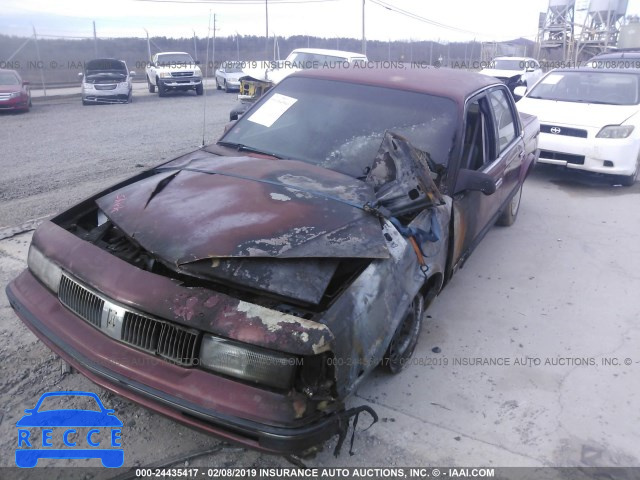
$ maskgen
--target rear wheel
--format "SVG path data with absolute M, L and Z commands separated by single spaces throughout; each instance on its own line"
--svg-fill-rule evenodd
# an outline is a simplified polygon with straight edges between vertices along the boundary
M 407 364 L 412 355 L 418 340 L 425 311 L 423 295 L 419 294 L 414 298 L 404 318 L 398 327 L 389 345 L 382 361 L 382 367 L 391 373 L 395 374 L 401 371 Z
M 504 212 L 500 216 L 497 221 L 497 224 L 501 226 L 510 226 L 514 224 L 518 215 L 520 202 L 522 193 L 522 184 L 514 194 L 508 204 Z
M 155 93 L 155 86 L 152 84 L 151 83 L 149 78 L 147 76 L 148 88 L 149 93 Z

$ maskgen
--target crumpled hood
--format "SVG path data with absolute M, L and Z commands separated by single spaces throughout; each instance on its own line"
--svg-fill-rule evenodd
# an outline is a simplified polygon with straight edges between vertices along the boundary
M 537 116 L 541 124 L 576 126 L 600 128 L 606 125 L 620 125 L 639 110 L 638 105 L 611 105 L 556 101 L 552 100 L 531 99 L 524 97 L 518 103 L 518 110 L 522 112 Z
M 251 257 L 296 258 L 385 258 L 389 255 L 378 218 L 354 206 L 376 201 L 372 186 L 343 174 L 299 161 L 265 159 L 249 157 L 221 157 L 202 151 L 197 151 L 162 166 L 157 174 L 121 188 L 98 199 L 97 204 L 118 227 L 149 252 L 177 265 L 210 258 Z

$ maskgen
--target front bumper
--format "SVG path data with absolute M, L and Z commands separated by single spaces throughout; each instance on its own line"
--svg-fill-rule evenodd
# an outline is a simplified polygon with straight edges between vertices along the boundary
M 184 424 L 254 449 L 274 453 L 291 453 L 300 452 L 323 442 L 338 432 L 340 426 L 338 413 L 303 419 L 296 419 L 290 393 L 278 393 L 258 388 L 197 369 L 178 366 L 152 356 L 121 343 L 112 340 L 64 307 L 29 271 L 25 270 L 20 276 L 10 283 L 6 290 L 11 306 L 26 325 L 52 350 L 95 383 L 108 390 Z
M 29 100 L 28 96 L 22 96 L 12 98 L 4 99 L 0 99 L 0 110 L 27 110 L 29 107 Z
M 119 86 L 108 90 L 98 90 L 94 88 L 82 88 L 82 100 L 86 103 L 128 103 L 130 93 L 132 93 L 128 86 Z
M 160 78 L 159 81 L 165 89 L 192 89 L 202 85 L 202 79 L 198 77 L 192 78 Z
M 564 166 L 571 169 L 581 170 L 604 174 L 623 175 L 630 175 L 634 173 L 638 157 L 640 153 L 640 140 L 632 137 L 620 139 L 595 138 L 597 131 L 588 131 L 588 138 L 584 138 L 540 132 L 539 143 L 540 152 L 539 162 L 549 164 Z

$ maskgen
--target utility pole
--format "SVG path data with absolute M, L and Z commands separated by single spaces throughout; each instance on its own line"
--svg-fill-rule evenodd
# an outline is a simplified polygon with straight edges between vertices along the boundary
M 213 17 L 213 31 L 212 52 L 212 61 L 214 73 L 215 75 L 215 49 L 216 29 L 216 15 L 214 12 Z
M 98 48 L 97 41 L 96 26 L 95 21 L 93 21 L 93 28 L 94 46 L 94 50 L 95 56 L 97 59 L 98 55 Z
M 144 30 L 146 33 L 147 44 L 148 56 L 149 61 L 151 61 L 151 54 L 150 43 L 149 34 L 146 28 Z
M 265 13 L 266 25 L 265 46 L 265 60 L 268 60 L 269 44 L 268 46 L 269 41 L 268 16 L 268 0 L 265 0 Z
M 236 32 L 236 43 L 237 57 L 237 61 L 240 61 L 239 46 L 239 35 L 237 31 Z
M 193 33 L 194 49 L 194 59 L 196 60 L 198 59 L 197 46 L 196 35 L 195 30 L 192 29 Z
M 46 88 L 43 71 L 44 67 L 41 60 L 38 43 L 37 39 L 37 35 L 36 31 L 35 26 L 32 25 L 33 29 L 34 40 L 38 62 L 38 66 L 40 71 L 41 79 L 44 95 L 46 98 Z
M 367 50 L 366 46 L 365 27 L 365 0 L 362 0 L 362 52 L 365 56 L 366 54 L 366 50 Z

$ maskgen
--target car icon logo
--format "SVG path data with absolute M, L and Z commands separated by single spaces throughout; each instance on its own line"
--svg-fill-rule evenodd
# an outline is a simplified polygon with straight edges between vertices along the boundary
M 123 424 L 114 414 L 114 410 L 105 408 L 97 395 L 91 392 L 71 391 L 49 392 L 42 395 L 33 409 L 25 409 L 26 414 L 15 424 L 18 429 L 18 443 L 15 452 L 15 461 L 17 466 L 23 468 L 35 467 L 39 459 L 100 459 L 104 467 L 117 468 L 123 465 L 124 455 L 121 443 L 121 428 Z M 46 409 L 53 403 L 66 405 L 79 399 L 91 404 L 91 409 L 72 408 Z
M 554 127 L 550 128 L 550 133 L 556 134 L 560 134 L 561 133 L 561 129 L 558 127 Z

